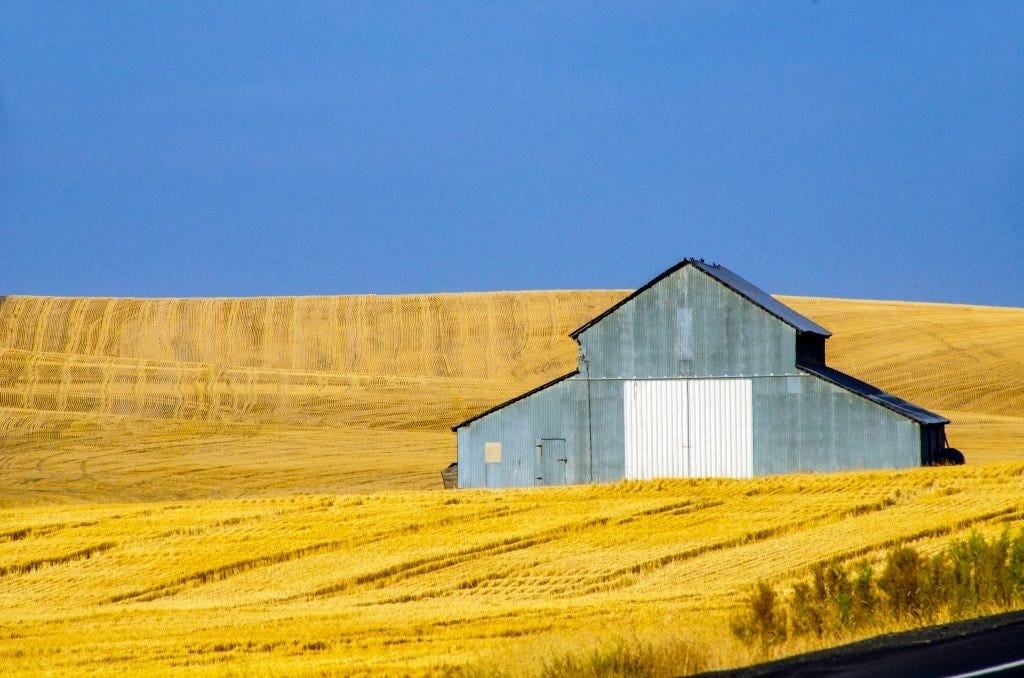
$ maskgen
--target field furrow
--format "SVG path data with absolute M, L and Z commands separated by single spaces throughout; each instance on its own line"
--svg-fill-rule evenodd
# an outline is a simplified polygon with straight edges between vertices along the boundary
M 972 530 L 1024 529 L 1024 467 L 1019 463 L 983 467 L 793 476 L 745 481 L 667 481 L 511 492 L 406 492 L 87 507 L 19 508 L 0 511 L 0 602 L 6 610 L 0 658 L 23 671 L 38 660 L 52 667 L 99 667 L 102 657 L 138 671 L 181 665 L 186 658 L 205 666 L 235 665 L 245 657 L 258 657 L 286 673 L 297 669 L 311 652 L 333 670 L 436 672 L 449 662 L 479 661 L 519 638 L 539 662 L 545 643 L 602 628 L 609 633 L 662 633 L 667 618 L 674 629 L 721 625 L 759 578 L 803 579 L 813 563 L 832 558 L 877 560 L 892 544 L 913 543 L 926 552 Z M 74 654 L 51 654 L 57 637 L 78 648 Z
M 575 368 L 578 352 L 568 333 L 623 297 L 620 291 L 214 299 L 95 299 L 9 296 L 0 298 L 0 656 L 1 672 L 24 675 L 133 674 L 440 675 L 470 664 L 481 674 L 512 665 L 529 676 L 554 657 L 603 645 L 684 638 L 703 648 L 697 668 L 727 667 L 759 658 L 729 635 L 729 620 L 759 579 L 786 586 L 808 578 L 812 565 L 831 560 L 882 564 L 887 548 L 908 543 L 928 556 L 974 530 L 989 536 L 1024 529 L 1024 309 L 804 298 L 781 299 L 835 333 L 827 345 L 830 364 L 950 418 L 949 440 L 968 456 L 965 467 L 782 476 L 746 480 L 663 480 L 565 488 L 443 492 L 439 472 L 456 457 L 453 424 Z

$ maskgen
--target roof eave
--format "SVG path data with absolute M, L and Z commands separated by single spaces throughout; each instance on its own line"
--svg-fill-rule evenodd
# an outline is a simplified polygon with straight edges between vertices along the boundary
M 528 391 L 518 395 L 451 427 L 452 432 L 456 432 L 461 428 L 475 421 L 548 388 L 560 382 L 568 379 L 579 374 L 578 369 L 555 378 Z
M 942 425 L 949 424 L 950 420 L 938 414 L 875 387 L 852 376 L 828 366 L 798 364 L 797 368 L 812 375 L 820 378 L 858 396 L 923 425 Z
M 652 287 L 666 277 L 681 269 L 693 261 L 690 259 L 684 259 L 663 272 L 643 285 L 639 288 L 622 299 L 569 334 L 570 338 L 577 339 L 580 334 L 599 322 L 619 308 L 648 289 Z

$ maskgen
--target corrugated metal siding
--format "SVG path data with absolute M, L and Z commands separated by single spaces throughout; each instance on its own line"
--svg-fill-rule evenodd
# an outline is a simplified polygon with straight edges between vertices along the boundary
M 621 382 L 617 380 L 591 381 L 588 389 L 591 396 L 591 409 L 593 414 L 590 433 L 593 443 L 592 464 L 592 477 L 595 482 L 608 482 L 620 480 L 625 477 L 625 459 L 624 455 L 625 437 L 623 411 L 623 391 Z
M 583 353 L 589 361 L 589 375 L 593 378 L 658 379 L 681 377 L 716 377 L 798 373 L 795 364 L 795 329 L 753 304 L 697 268 L 688 266 L 667 277 L 641 295 L 627 302 L 578 336 Z
M 688 416 L 692 442 L 690 476 L 695 477 L 719 477 L 750 478 L 753 472 L 752 419 L 752 382 L 746 378 L 725 380 L 689 380 Z
M 689 475 L 690 438 L 687 413 L 687 382 L 682 380 L 653 380 L 649 381 L 627 381 L 623 383 L 625 446 L 625 478 L 630 479 L 648 479 L 660 477 L 685 477 Z
M 806 372 L 800 376 L 715 380 L 587 380 L 577 377 L 559 383 L 459 429 L 459 487 L 527 487 L 550 483 L 537 461 L 536 447 L 544 439 L 565 439 L 564 483 L 572 484 L 670 476 L 709 477 L 745 477 L 803 471 L 830 471 L 866 468 L 907 468 L 921 464 L 921 432 L 918 424 Z M 485 464 L 484 451 L 486 442 L 502 443 L 502 463 Z
M 825 337 L 832 336 L 830 332 L 816 323 L 775 299 L 769 294 L 720 264 L 709 264 L 699 259 L 685 259 L 676 265 L 665 271 L 609 309 L 589 321 L 569 335 L 574 338 L 597 323 L 634 298 L 643 294 L 666 278 L 674 274 L 686 266 L 692 266 L 715 278 L 765 310 L 779 318 L 801 333 L 815 333 Z
M 742 379 L 723 380 L 666 380 L 624 381 L 623 386 L 625 449 L 625 477 L 631 479 L 647 479 L 659 477 L 750 477 L 753 471 L 752 446 L 751 381 Z
M 801 377 L 752 379 L 753 390 L 754 474 L 761 475 L 805 471 L 829 471 L 872 468 L 906 468 L 920 465 L 920 425 L 900 415 L 812 375 L 806 374 Z
M 829 471 L 860 468 L 905 468 L 922 463 L 921 425 L 816 375 L 796 368 L 796 334 L 793 328 L 693 266 L 686 266 L 635 296 L 577 335 L 581 345 L 580 371 L 459 427 L 459 487 L 523 487 L 555 482 L 580 483 L 663 476 L 748 476 L 804 471 Z M 547 462 L 537 448 L 544 440 L 564 442 L 564 461 Z M 485 463 L 484 448 L 489 441 L 502 444 L 501 462 Z
M 545 484 L 545 469 L 536 448 L 544 439 L 565 441 L 566 462 L 559 464 L 559 483 L 575 484 L 590 482 L 587 421 L 586 383 L 571 377 L 485 416 L 458 430 L 459 462 L 459 487 L 527 487 Z M 486 443 L 500 443 L 502 447 L 501 462 L 487 464 L 485 456 Z

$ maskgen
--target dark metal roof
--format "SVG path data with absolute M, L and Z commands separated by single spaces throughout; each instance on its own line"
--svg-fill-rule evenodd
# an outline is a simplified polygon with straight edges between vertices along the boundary
M 521 400 L 569 378 L 579 374 L 579 370 L 574 371 L 556 378 L 533 389 L 512 398 L 453 426 L 451 429 L 454 433 L 460 428 L 469 424 L 481 418 Z
M 829 331 L 774 298 L 766 292 L 725 267 L 717 264 L 709 264 L 699 259 L 687 258 L 662 273 L 602 313 L 571 333 L 570 336 L 575 339 L 584 331 L 591 327 L 623 305 L 670 275 L 686 266 L 691 265 L 717 280 L 724 285 L 798 331 L 816 334 L 826 337 L 832 336 Z
M 925 409 L 833 368 L 823 365 L 798 364 L 798 368 L 885 407 L 921 424 L 948 424 L 949 420 Z

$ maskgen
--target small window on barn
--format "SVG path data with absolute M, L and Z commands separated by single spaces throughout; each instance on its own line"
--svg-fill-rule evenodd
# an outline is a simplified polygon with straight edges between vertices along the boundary
M 485 463 L 500 463 L 502 454 L 501 442 L 487 442 L 484 449 L 485 455 Z

